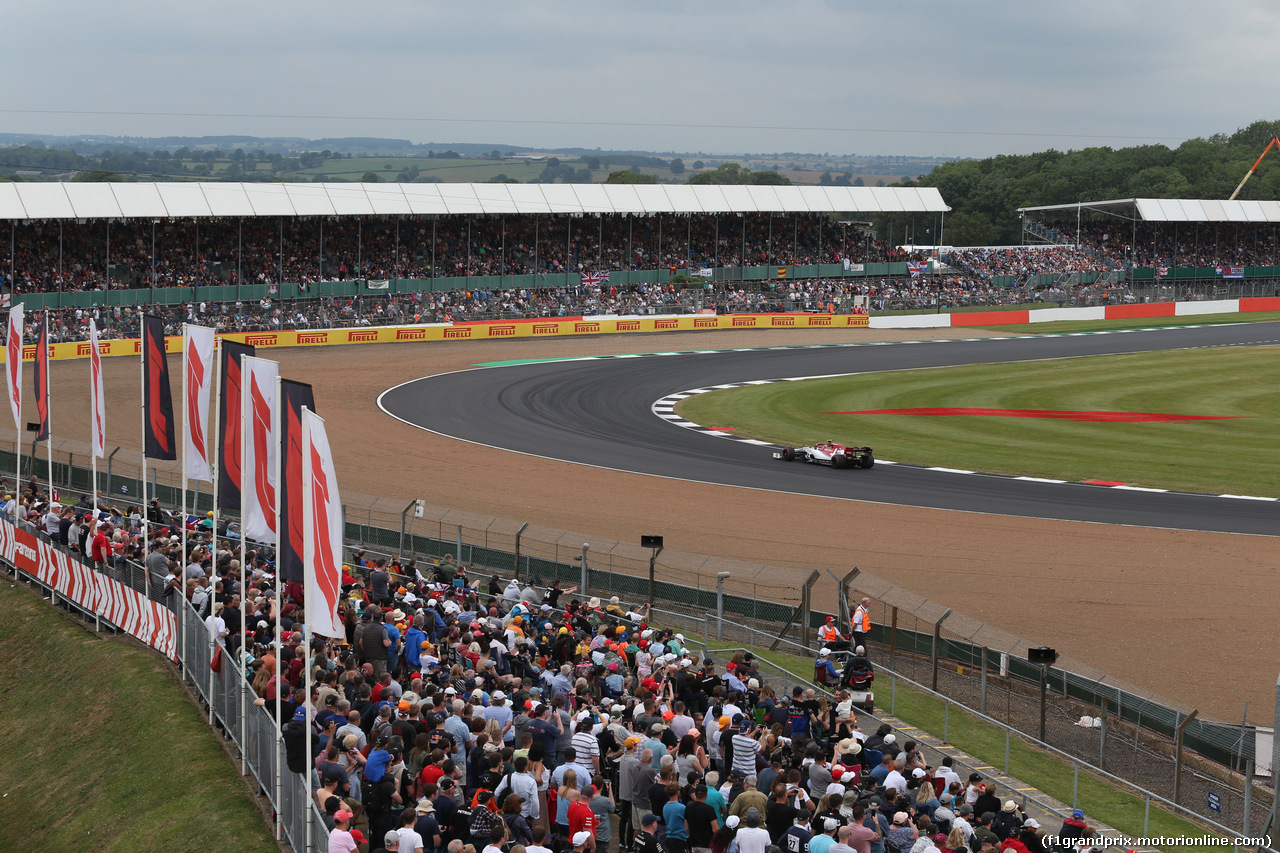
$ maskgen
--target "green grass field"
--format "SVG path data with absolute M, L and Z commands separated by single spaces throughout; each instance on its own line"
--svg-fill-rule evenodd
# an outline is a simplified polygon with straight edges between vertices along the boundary
M 271 832 L 250 799 L 249 790 L 160 655 L 129 640 L 100 638 L 74 624 L 6 574 L 0 583 L 0 683 L 12 760 L 0 768 L 0 850 L 168 851 L 274 850 Z
M 1280 424 L 1280 360 L 1274 347 L 1193 350 L 878 373 L 724 390 L 688 398 L 677 409 L 684 418 L 709 427 L 733 427 L 736 435 L 793 446 L 828 440 L 875 447 L 876 457 L 899 462 L 1079 481 L 1096 479 L 1195 492 L 1280 496 L 1274 472 L 1280 463 L 1276 438 Z M 1237 419 L 1178 422 L 1116 423 L 1017 417 L 967 416 L 839 415 L 832 412 L 927 407 L 997 408 L 1231 416 Z

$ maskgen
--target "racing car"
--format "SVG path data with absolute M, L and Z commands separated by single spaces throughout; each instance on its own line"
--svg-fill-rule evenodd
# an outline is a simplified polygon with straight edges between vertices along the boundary
M 829 465 L 835 468 L 854 467 L 868 469 L 874 466 L 874 455 L 871 447 L 848 446 L 833 442 L 827 442 L 809 446 L 793 448 L 785 447 L 779 452 L 773 454 L 773 458 L 788 461 L 798 460 L 817 464 Z

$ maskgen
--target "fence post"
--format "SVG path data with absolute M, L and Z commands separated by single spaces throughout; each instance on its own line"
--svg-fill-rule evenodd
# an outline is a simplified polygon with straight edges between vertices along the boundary
M 1241 835 L 1250 836 L 1251 832 L 1252 790 L 1252 780 L 1254 767 L 1252 757 L 1245 761 L 1244 784 L 1243 819 Z
M 1078 794 L 1079 772 L 1079 762 L 1073 759 L 1073 781 L 1072 808 L 1074 809 L 1078 807 Z
M 1182 754 L 1185 728 L 1198 714 L 1198 710 L 1194 709 L 1177 725 L 1175 736 L 1175 772 L 1173 796 L 1172 798 L 1175 805 L 1181 804 L 1179 799 L 1181 784 Z
M 899 614 L 897 606 L 893 606 L 891 613 L 890 644 L 890 669 L 895 669 L 895 663 L 897 643 L 898 625 L 898 616 Z
M 981 650 L 981 668 L 980 691 L 980 710 L 983 715 L 987 715 L 987 690 L 988 648 L 984 645 Z
M 935 622 L 934 626 L 931 653 L 931 661 L 932 677 L 931 688 L 936 694 L 938 685 L 938 668 L 940 637 L 940 632 L 942 624 L 953 612 L 951 608 L 947 608 L 943 615 Z
M 1005 732 L 1004 772 L 1006 776 L 1009 775 L 1010 755 L 1010 742 L 1011 738 L 1010 729 L 1006 726 L 1004 730 Z
M 724 609 L 724 581 L 732 574 L 726 571 L 717 573 L 717 632 L 716 637 L 718 641 L 722 640 L 722 636 Z
M 463 534 L 463 528 L 461 524 L 457 525 L 456 540 L 456 560 L 458 564 L 462 564 Z
M 812 646 L 811 627 L 811 614 L 812 588 L 820 577 L 819 572 L 813 571 L 802 590 L 802 610 L 801 641 L 806 650 Z
M 1102 770 L 1106 771 L 1106 743 L 1107 723 L 1109 700 L 1104 696 L 1101 703 L 1100 726 L 1099 766 Z
M 516 579 L 520 579 L 521 538 L 523 533 L 529 525 L 530 522 L 524 521 L 514 535 L 514 561 L 513 574 Z
M 949 743 L 949 711 L 950 703 L 949 698 L 944 697 L 944 728 L 942 741 L 944 744 Z
M 1143 837 L 1149 836 L 1149 824 L 1151 801 L 1151 792 L 1147 790 L 1146 794 L 1144 818 Z
M 398 550 L 398 559 L 403 560 L 404 556 L 407 521 L 407 516 L 410 510 L 417 505 L 417 499 L 408 503 L 402 511 L 400 521 L 399 541 Z
M 580 594 L 584 599 L 588 597 L 587 593 L 588 583 L 588 570 L 587 553 L 589 549 L 589 543 L 583 543 L 581 553 L 578 559 L 580 560 Z
M 890 716 L 896 716 L 896 673 L 891 671 L 891 689 L 890 712 Z

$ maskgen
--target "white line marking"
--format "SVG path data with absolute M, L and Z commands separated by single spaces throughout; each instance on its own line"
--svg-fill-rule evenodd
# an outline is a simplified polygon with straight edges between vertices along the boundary
M 948 468 L 944 467 L 929 467 L 925 470 L 948 473 L 965 474 L 973 474 L 974 472 L 970 470 Z
M 1244 495 L 1227 494 L 1223 494 L 1218 497 L 1241 500 L 1265 501 L 1272 502 L 1280 500 L 1274 497 L 1268 497 Z
M 1166 493 L 1170 490 L 1165 489 L 1133 486 L 1125 485 L 1112 486 L 1112 488 L 1119 490 L 1156 493 Z
M 1057 484 L 1062 484 L 1068 481 L 1057 479 L 1032 477 L 1028 476 L 1018 476 L 1013 479 L 1024 481 Z

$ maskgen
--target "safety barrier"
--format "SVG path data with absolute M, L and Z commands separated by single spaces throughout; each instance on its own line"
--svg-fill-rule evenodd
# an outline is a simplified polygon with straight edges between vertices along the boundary
M 871 317 L 870 328 L 940 328 L 1044 323 L 1051 322 L 1196 316 L 1210 314 L 1245 313 L 1280 310 L 1280 296 L 1181 302 L 1159 302 L 1092 306 L 1072 308 L 1023 309 L 1003 311 L 984 311 L 904 315 L 877 315 Z

